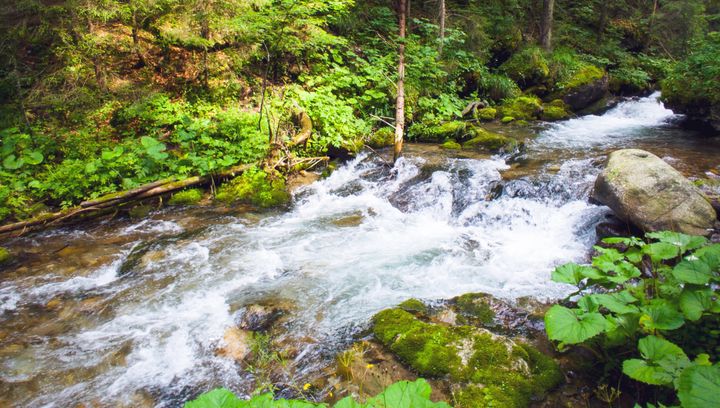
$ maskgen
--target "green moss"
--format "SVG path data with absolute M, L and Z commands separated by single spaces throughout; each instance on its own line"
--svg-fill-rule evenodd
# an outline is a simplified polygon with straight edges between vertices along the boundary
M 467 126 L 465 122 L 461 121 L 452 121 L 437 125 L 429 125 L 422 123 L 416 123 L 411 126 L 408 131 L 409 139 L 421 142 L 434 143 L 441 143 L 449 139 L 460 140 L 463 136 Z
M 500 112 L 503 117 L 503 122 L 506 117 L 511 117 L 517 120 L 533 120 L 539 117 L 543 110 L 541 100 L 534 96 L 521 96 L 516 98 L 505 100 L 500 107 Z
M 395 139 L 394 129 L 390 127 L 384 127 L 379 129 L 373 133 L 367 143 L 369 147 L 376 148 L 381 148 L 390 146 L 394 145 L 394 137 Z
M 484 121 L 491 121 L 495 119 L 498 113 L 497 109 L 491 107 L 487 107 L 482 109 L 481 109 L 476 112 L 476 118 L 481 120 Z
M 540 395 L 558 384 L 562 376 L 557 364 L 531 346 L 517 343 L 484 330 L 465 326 L 447 326 L 424 322 L 406 311 L 396 308 L 382 311 L 373 318 L 375 337 L 420 375 L 438 378 L 447 376 L 451 381 L 465 385 L 456 396 L 457 407 L 527 407 L 533 396 Z M 476 297 L 468 296 L 465 300 L 471 310 L 477 308 Z
M 428 312 L 428 308 L 424 303 L 417 299 L 412 298 L 407 300 L 406 300 L 398 305 L 398 308 L 411 313 L 418 315 L 426 315 Z
M 458 314 L 458 321 L 462 324 L 487 325 L 493 323 L 495 317 L 495 313 L 491 308 L 489 302 L 491 296 L 483 293 L 468 293 L 454 299 L 454 303 L 455 309 Z
M 570 114 L 566 110 L 564 107 L 553 106 L 548 104 L 544 106 L 543 113 L 541 119 L 545 121 L 556 121 L 563 120 L 569 118 Z
M 174 194 L 168 202 L 169 205 L 194 205 L 201 201 L 202 197 L 202 191 L 199 189 L 188 189 Z
M 514 150 L 517 148 L 518 144 L 516 140 L 475 126 L 469 133 L 474 137 L 463 144 L 462 147 L 467 149 L 486 150 L 492 152 L 509 152 Z
M 542 49 L 538 47 L 528 47 L 516 53 L 499 68 L 516 82 L 526 87 L 532 85 L 540 84 L 545 82 L 549 79 L 550 69 L 548 62 Z
M 505 116 L 501 119 L 501 123 L 506 124 L 510 123 L 516 120 L 515 119 L 515 118 L 511 116 Z
M 0 264 L 2 264 L 8 262 L 12 259 L 12 257 L 10 253 L 6 248 L 2 247 L 0 247 Z
M 459 143 L 453 140 L 449 140 L 440 145 L 440 148 L 448 150 L 460 150 L 462 147 Z
M 241 176 L 235 178 L 231 181 L 222 185 L 216 195 L 216 199 L 225 203 L 240 202 L 249 203 L 262 208 L 267 208 L 282 205 L 289 201 L 290 196 L 286 190 L 285 179 L 279 174 L 270 175 L 258 168 L 254 168 L 244 172 Z
M 602 69 L 593 65 L 585 64 L 580 68 L 567 80 L 558 84 L 557 83 L 557 88 L 563 91 L 563 93 L 568 93 L 580 87 L 591 83 L 601 79 L 605 76 L 605 71 Z

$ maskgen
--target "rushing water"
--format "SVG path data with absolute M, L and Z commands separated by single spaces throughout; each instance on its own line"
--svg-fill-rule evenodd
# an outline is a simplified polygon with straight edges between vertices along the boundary
M 408 154 L 390 171 L 377 156 L 362 155 L 322 180 L 297 191 L 291 210 L 280 214 L 222 213 L 199 209 L 182 212 L 159 212 L 143 222 L 111 221 L 94 228 L 56 231 L 14 241 L 14 248 L 24 253 L 22 262 L 0 275 L 0 402 L 24 407 L 63 406 L 86 403 L 108 406 L 176 406 L 189 395 L 221 384 L 248 393 L 251 374 L 215 352 L 225 332 L 249 304 L 260 303 L 282 304 L 290 310 L 285 326 L 287 339 L 299 349 L 291 363 L 297 377 L 311 377 L 331 361 L 332 354 L 364 329 L 372 313 L 411 297 L 439 299 L 479 290 L 510 299 L 528 295 L 544 298 L 560 298 L 568 289 L 549 282 L 549 273 L 557 263 L 584 259 L 595 239 L 594 227 L 609 211 L 587 203 L 587 197 L 606 149 L 628 146 L 655 148 L 699 175 L 710 167 L 697 159 L 720 148 L 716 140 L 695 141 L 669 124 L 674 115 L 659 104 L 656 96 L 624 103 L 602 116 L 590 116 L 548 126 L 529 146 L 521 158 L 453 158 L 425 148 L 422 155 Z

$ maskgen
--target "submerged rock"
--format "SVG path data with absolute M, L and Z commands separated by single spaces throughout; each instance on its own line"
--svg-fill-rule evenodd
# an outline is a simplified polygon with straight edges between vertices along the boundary
M 252 332 L 236 327 L 231 327 L 226 330 L 223 336 L 222 345 L 218 348 L 217 353 L 219 355 L 240 362 L 244 361 L 252 351 Z
M 463 143 L 462 147 L 465 149 L 483 150 L 493 152 L 512 152 L 518 148 L 518 143 L 515 139 L 477 127 L 470 129 L 470 133 L 473 137 L 469 140 Z
M 707 197 L 694 185 L 675 169 L 658 157 L 646 151 L 635 149 L 626 149 L 613 152 L 610 156 L 606 167 L 596 180 L 592 198 L 612 209 L 618 217 L 629 222 L 646 231 L 670 230 L 695 235 L 707 235 L 714 226 L 716 214 Z

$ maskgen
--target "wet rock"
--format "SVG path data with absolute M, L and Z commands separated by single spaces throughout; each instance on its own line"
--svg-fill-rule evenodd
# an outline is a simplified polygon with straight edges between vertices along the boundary
M 254 304 L 244 308 L 240 315 L 238 323 L 238 327 L 244 330 L 261 332 L 266 331 L 282 317 L 288 310 L 278 306 L 269 306 Z
M 332 220 L 331 223 L 336 226 L 341 227 L 356 227 L 362 224 L 365 217 L 361 214 L 355 214 L 338 219 Z
M 222 345 L 218 348 L 217 353 L 219 355 L 240 362 L 244 361 L 247 356 L 251 353 L 252 347 L 252 332 L 236 327 L 231 327 L 226 330 L 223 336 Z
M 471 134 L 472 138 L 461 145 L 465 149 L 470 149 L 483 150 L 493 152 L 511 152 L 516 150 L 519 145 L 515 139 L 477 127 L 473 127 L 469 132 Z
M 317 173 L 302 170 L 290 176 L 287 182 L 288 189 L 291 193 L 297 190 L 302 187 L 309 185 L 320 179 L 321 175 Z
M 373 132 L 367 142 L 367 145 L 373 148 L 377 149 L 392 146 L 394 145 L 395 133 L 394 128 L 390 127 L 383 127 Z
M 708 235 L 715 222 L 716 214 L 707 197 L 694 185 L 670 165 L 651 153 L 636 149 L 625 149 L 611 153 L 607 166 L 597 178 L 592 196 L 596 200 L 611 208 L 619 218 L 632 223 L 646 231 L 671 230 L 694 235 Z
M 411 298 L 399 304 L 397 307 L 408 312 L 414 314 L 418 316 L 423 316 L 427 315 L 429 309 L 424 303 L 417 299 Z
M 609 216 L 605 221 L 598 224 L 595 228 L 598 240 L 613 237 L 625 237 L 633 235 L 634 229 L 627 223 L 614 216 Z

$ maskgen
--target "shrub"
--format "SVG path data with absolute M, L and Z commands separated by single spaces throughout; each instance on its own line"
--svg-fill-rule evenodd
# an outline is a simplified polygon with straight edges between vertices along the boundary
M 677 391 L 677 397 L 685 408 L 707 407 L 708 401 L 720 393 L 720 365 L 710 363 L 709 353 L 717 338 L 708 342 L 706 353 L 688 356 L 682 344 L 675 344 L 671 341 L 688 322 L 700 322 L 704 317 L 720 315 L 717 286 L 720 281 L 720 244 L 710 244 L 706 238 L 671 232 L 648 233 L 646 240 L 635 238 L 610 238 L 603 240 L 605 247 L 595 246 L 597 254 L 589 265 L 566 264 L 556 268 L 551 275 L 554 281 L 577 286 L 575 307 L 556 305 L 549 309 L 545 316 L 546 330 L 550 339 L 559 341 L 561 349 L 567 345 L 584 344 L 600 350 L 609 365 L 613 360 L 612 356 L 632 354 L 637 357 L 622 361 L 622 372 L 634 380 L 647 384 L 661 386 Z

